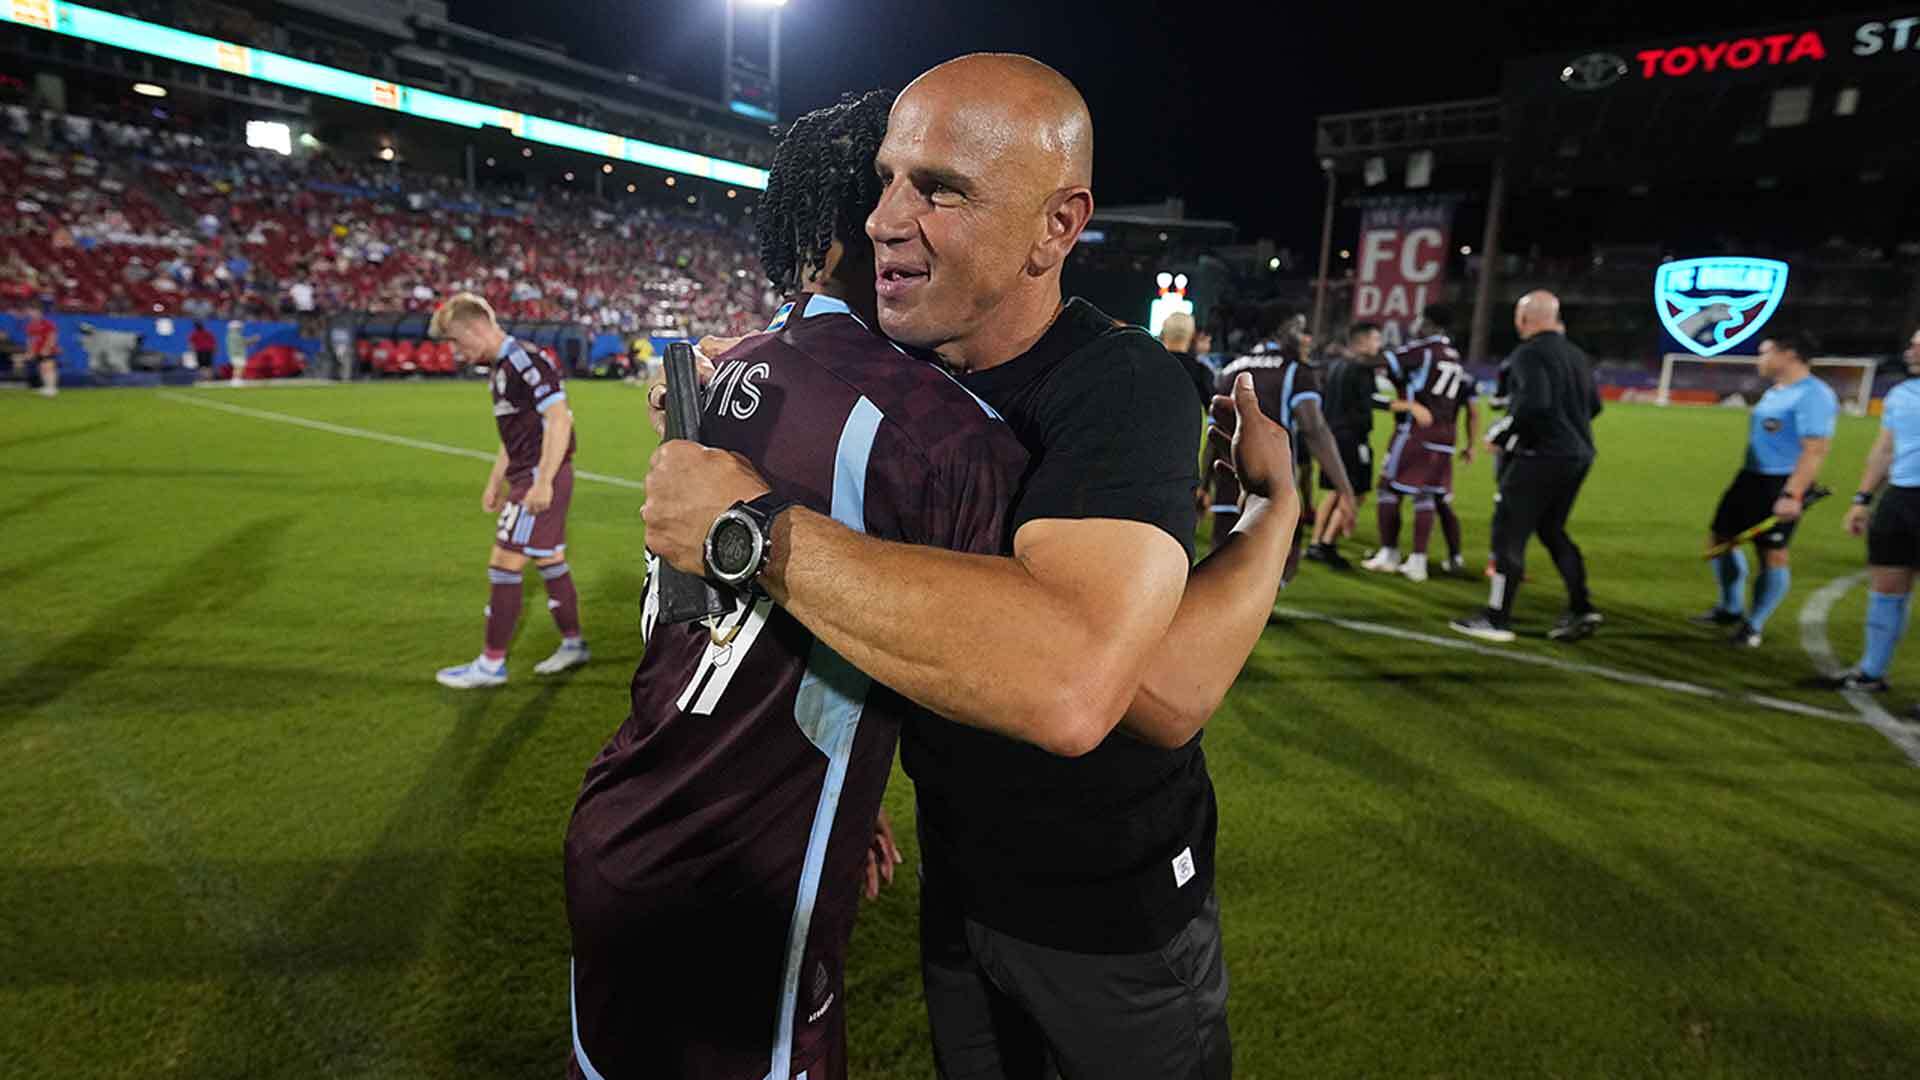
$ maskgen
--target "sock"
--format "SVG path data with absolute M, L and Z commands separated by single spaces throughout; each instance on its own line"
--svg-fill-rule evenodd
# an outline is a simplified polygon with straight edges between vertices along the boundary
M 562 636 L 566 641 L 577 643 L 581 636 L 577 593 L 567 563 L 562 562 L 541 567 L 541 573 L 548 595 L 548 607 Z
M 486 610 L 485 657 L 491 661 L 504 660 L 522 607 L 522 578 L 520 573 L 489 566 L 490 596 Z
M 1886 594 L 1875 591 L 1870 593 L 1866 622 L 1866 647 L 1857 669 L 1870 678 L 1884 678 L 1896 646 L 1905 633 L 1909 609 L 1909 594 Z
M 1401 516 L 1398 496 L 1390 492 L 1382 492 L 1377 504 L 1377 516 L 1381 547 L 1397 552 L 1401 523 Z
M 1510 624 L 1517 596 L 1519 580 L 1516 576 L 1497 570 L 1491 577 L 1487 611 L 1489 619 L 1497 626 L 1505 627 Z
M 1747 621 L 1756 630 L 1761 630 L 1769 618 L 1782 604 L 1790 587 L 1791 579 L 1790 569 L 1784 567 L 1770 567 L 1762 570 L 1754 591 L 1754 609 Z
M 1451 504 L 1451 496 L 1437 504 L 1436 509 L 1449 550 L 1449 558 L 1460 558 L 1464 553 L 1460 521 Z
M 1717 557 L 1714 566 L 1720 589 L 1718 608 L 1723 611 L 1738 615 L 1745 614 L 1744 598 L 1748 573 L 1748 564 L 1744 551 L 1736 548 Z
M 1412 552 L 1417 555 L 1425 555 L 1428 549 L 1435 518 L 1434 503 L 1430 500 L 1417 500 L 1415 504 L 1415 511 L 1412 544 Z

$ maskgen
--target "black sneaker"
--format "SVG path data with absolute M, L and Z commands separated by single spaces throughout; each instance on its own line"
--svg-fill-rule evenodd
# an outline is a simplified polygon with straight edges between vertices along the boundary
M 1762 633 L 1743 619 L 1729 638 L 1729 643 L 1736 647 L 1745 648 L 1759 648 L 1762 644 Z
M 1354 569 L 1353 563 L 1342 555 L 1334 544 L 1323 545 L 1321 560 L 1331 569 L 1338 571 L 1350 571 Z
M 1456 632 L 1479 640 L 1501 644 L 1512 643 L 1516 638 L 1515 633 L 1509 628 L 1495 623 L 1484 609 L 1469 616 L 1454 619 L 1449 622 L 1450 628 Z
M 1328 545 L 1317 543 L 1313 543 L 1307 546 L 1303 554 L 1303 558 L 1308 561 L 1327 562 L 1329 551 Z
M 1835 691 L 1856 691 L 1879 694 L 1889 692 L 1890 686 L 1884 678 L 1870 677 L 1855 669 L 1829 680 L 1828 686 Z
M 1547 633 L 1550 640 L 1565 642 L 1575 642 L 1591 636 L 1605 619 L 1597 610 L 1583 613 L 1569 612 L 1563 615 Z
M 1744 622 L 1743 616 L 1734 612 L 1730 612 L 1716 606 L 1706 612 L 1688 617 L 1689 621 L 1698 625 L 1711 626 L 1731 627 Z

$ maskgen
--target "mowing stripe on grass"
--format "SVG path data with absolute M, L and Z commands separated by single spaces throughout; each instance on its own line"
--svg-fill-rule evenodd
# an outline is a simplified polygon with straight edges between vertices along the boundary
M 1810 596 L 1802 608 L 1799 618 L 1802 648 L 1825 675 L 1838 676 L 1846 670 L 1838 661 L 1831 647 L 1827 630 L 1828 619 L 1832 608 L 1846 592 L 1866 578 L 1865 570 L 1830 581 Z M 1861 722 L 1875 729 L 1902 751 L 1913 765 L 1920 766 L 1920 732 L 1896 719 L 1869 694 L 1863 691 L 1845 690 L 1841 693 L 1858 714 Z
M 328 433 L 360 438 L 416 449 L 490 462 L 495 461 L 496 454 L 424 440 L 315 420 L 294 415 L 202 399 L 172 391 L 160 391 L 159 396 L 168 400 L 257 419 L 286 423 Z M 630 479 L 576 469 L 574 474 L 579 478 L 635 490 L 644 490 L 644 484 Z
M 1383 624 L 1348 619 L 1284 606 L 1276 606 L 1273 613 L 1281 618 L 1324 623 L 1360 633 L 1393 638 L 1499 659 L 1505 661 L 1594 676 L 1625 684 L 1760 707 L 1810 718 L 1843 722 L 1861 722 L 1851 714 L 1764 695 L 1724 690 L 1684 681 L 1511 649 L 1493 647 L 1459 639 L 1424 633 Z

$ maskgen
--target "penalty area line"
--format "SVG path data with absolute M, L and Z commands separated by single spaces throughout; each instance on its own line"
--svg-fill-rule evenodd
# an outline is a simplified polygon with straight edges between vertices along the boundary
M 252 418 L 289 424 L 327 433 L 370 440 L 404 447 L 489 462 L 495 460 L 496 455 L 468 448 L 320 421 L 294 415 L 198 398 L 172 391 L 160 391 L 159 397 L 186 404 Z M 575 477 L 634 490 L 644 490 L 645 484 L 631 479 L 575 469 Z
M 1729 691 L 1686 681 L 1634 672 L 1602 665 L 1508 649 L 1382 624 L 1344 618 L 1285 606 L 1276 606 L 1273 614 L 1284 619 L 1328 624 L 1357 633 L 1398 639 L 1497 659 L 1507 662 L 1593 676 L 1624 684 L 1666 691 L 1696 697 L 1758 707 L 1789 714 L 1837 722 L 1862 722 L 1853 714 L 1760 694 Z
M 1831 647 L 1827 626 L 1832 607 L 1852 588 L 1865 580 L 1866 572 L 1860 571 L 1828 582 L 1809 597 L 1800 611 L 1799 622 L 1802 648 L 1823 674 L 1834 677 L 1844 673 L 1845 669 L 1839 662 Z M 1843 690 L 1841 694 L 1858 714 L 1860 722 L 1876 730 L 1904 754 L 1913 765 L 1920 766 L 1920 731 L 1899 721 L 1865 691 Z

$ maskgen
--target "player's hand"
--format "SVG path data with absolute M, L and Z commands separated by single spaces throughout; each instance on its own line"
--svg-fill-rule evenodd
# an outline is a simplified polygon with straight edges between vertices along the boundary
M 1345 538 L 1353 535 L 1357 521 L 1357 501 L 1354 495 L 1346 494 L 1337 494 L 1329 513 L 1332 535 L 1338 538 Z
M 1277 500 L 1297 497 L 1290 431 L 1261 411 L 1251 375 L 1243 372 L 1235 379 L 1231 396 L 1216 396 L 1213 401 L 1213 410 L 1221 422 L 1209 427 L 1207 438 L 1214 441 L 1216 467 L 1236 476 L 1244 494 Z M 1228 414 L 1235 416 L 1234 432 L 1229 441 L 1222 423 Z
M 1865 535 L 1871 515 L 1870 507 L 1862 505 L 1852 505 L 1848 510 L 1844 519 L 1843 526 L 1848 534 L 1855 537 L 1860 537 Z
M 483 510 L 490 514 L 498 514 L 504 507 L 504 497 L 503 486 L 498 478 L 490 478 L 483 492 L 482 501 Z
M 1470 440 L 1460 449 L 1459 458 L 1462 464 L 1466 466 L 1471 466 L 1475 459 L 1476 455 L 1476 448 L 1473 442 Z
M 1411 402 L 1408 411 L 1412 416 L 1416 425 L 1421 427 L 1430 426 L 1433 422 L 1433 417 L 1430 409 L 1417 402 Z
M 658 437 L 664 438 L 666 427 L 665 406 L 666 388 L 663 374 L 660 378 L 650 381 L 646 388 L 649 422 Z M 699 384 L 704 387 L 710 383 L 717 369 L 710 357 L 719 353 L 708 353 L 705 348 L 711 343 L 736 344 L 745 338 L 721 339 L 706 337 L 694 351 L 695 369 Z
M 749 334 L 735 337 L 705 336 L 696 345 L 697 360 L 705 361 L 709 371 L 712 366 L 710 358 L 721 356 L 755 335 Z M 701 381 L 704 386 L 707 380 L 707 375 L 703 373 Z
M 889 885 L 893 882 L 896 866 L 903 862 L 903 858 L 897 846 L 888 816 L 882 808 L 876 819 L 874 835 L 867 852 L 864 893 L 866 900 L 876 900 L 883 885 Z
M 646 528 L 646 548 L 676 568 L 694 575 L 704 574 L 704 542 L 714 520 L 737 502 L 754 499 L 771 489 L 744 456 L 680 440 L 668 440 L 653 453 L 645 480 L 646 496 L 641 513 Z
M 547 510 L 553 501 L 554 493 L 552 481 L 544 478 L 534 483 L 521 502 L 527 512 L 537 515 Z
M 1788 495 L 1781 495 L 1773 505 L 1773 515 L 1782 523 L 1795 521 L 1800 517 L 1803 508 L 1801 500 Z

